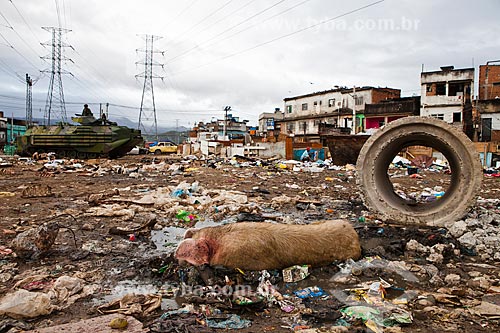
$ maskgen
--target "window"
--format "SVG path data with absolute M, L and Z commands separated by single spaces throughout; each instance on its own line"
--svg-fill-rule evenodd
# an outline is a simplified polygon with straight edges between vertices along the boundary
M 432 114 L 429 116 L 442 120 L 444 120 L 444 114 Z
M 318 126 L 320 124 L 320 120 L 314 120 L 314 126 Z
M 450 83 L 449 85 L 449 89 L 448 96 L 463 96 L 464 90 L 464 84 L 462 83 Z
M 318 104 L 317 100 L 316 102 L 315 100 L 313 103 L 314 106 L 317 106 Z
M 426 84 L 426 92 L 432 92 L 432 84 Z
M 292 105 L 288 105 L 286 106 L 287 112 L 288 113 L 292 113 Z
M 334 107 L 335 105 L 335 99 L 333 98 L 334 99 L 329 99 L 328 102 L 328 107 Z
M 363 96 L 356 96 L 355 99 L 355 105 L 363 105 Z
M 300 124 L 300 128 L 304 133 L 304 135 L 307 131 L 308 127 L 308 123 L 306 122 L 301 122 Z
M 308 103 L 303 103 L 302 106 L 302 111 L 307 111 L 308 109 Z
M 290 123 L 288 124 L 287 125 L 287 131 L 289 132 L 293 132 L 294 130 L 294 123 Z
M 462 120 L 461 119 L 461 112 L 454 112 L 453 115 L 453 122 L 456 123 L 454 122 L 459 122 L 459 124 Z
M 446 95 L 446 83 L 437 83 L 436 86 L 436 95 Z

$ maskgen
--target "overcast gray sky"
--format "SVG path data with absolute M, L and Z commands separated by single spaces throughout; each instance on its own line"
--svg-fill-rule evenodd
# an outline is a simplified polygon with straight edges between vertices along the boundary
M 179 125 L 191 126 L 198 121 L 209 121 L 214 117 L 222 118 L 224 105 L 232 105 L 233 114 L 256 125 L 259 113 L 273 111 L 275 107 L 283 108 L 283 98 L 328 89 L 334 86 L 385 86 L 402 89 L 402 96 L 420 95 L 419 79 L 422 63 L 426 71 L 437 70 L 444 65 L 453 65 L 457 68 L 477 66 L 489 60 L 500 59 L 500 1 L 494 0 L 420 0 L 351 1 L 323 0 L 142 0 L 0 0 L 0 109 L 7 115 L 25 116 L 25 73 L 39 79 L 33 87 L 33 117 L 42 117 L 51 74 L 40 75 L 40 70 L 50 69 L 50 61 L 40 60 L 41 56 L 50 55 L 51 49 L 40 44 L 51 40 L 51 34 L 40 27 L 63 27 L 72 31 L 64 35 L 64 41 L 75 49 L 65 48 L 63 54 L 74 62 L 65 62 L 62 68 L 74 74 L 62 76 L 68 116 L 81 111 L 83 103 L 89 103 L 94 111 L 98 111 L 98 103 L 110 103 L 110 118 L 124 116 L 134 121 L 138 120 L 144 79 L 134 77 L 144 71 L 143 66 L 135 64 L 144 60 L 144 54 L 136 51 L 145 47 L 141 34 L 162 36 L 154 45 L 156 50 L 165 51 L 164 56 L 156 52 L 154 60 L 165 67 L 155 66 L 154 72 L 165 80 L 154 79 L 154 90 L 158 121 L 161 126 L 174 126 L 178 118 Z

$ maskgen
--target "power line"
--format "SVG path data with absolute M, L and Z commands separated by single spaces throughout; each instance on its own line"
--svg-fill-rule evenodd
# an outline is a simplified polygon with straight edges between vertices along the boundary
M 39 41 L 40 40 L 33 30 L 30 25 L 24 17 L 18 8 L 14 3 L 12 0 L 9 0 L 9 1 L 13 6 L 19 15 L 22 19 L 25 24 L 28 28 L 35 38 L 35 40 Z
M 223 41 L 233 37 L 256 26 L 264 23 L 287 12 L 292 10 L 312 0 L 305 0 L 301 2 L 278 13 L 267 18 L 259 22 L 257 22 L 249 26 L 225 37 L 215 41 L 206 46 L 207 47 L 217 44 Z
M 0 10 L 0 15 L 5 21 L 8 25 L 7 27 L 11 29 L 13 29 L 12 25 L 10 23 L 7 19 Z
M 7 44 L 7 46 L 13 50 L 27 62 L 32 66 L 38 71 L 40 71 L 39 70 L 36 65 L 35 65 L 24 55 L 15 48 L 0 32 L 0 36 Z M 24 80 L 23 81 L 24 83 Z
M 280 12 L 265 19 L 261 21 L 257 22 L 223 38 L 214 41 L 214 42 L 203 47 L 207 48 L 223 41 L 231 38 L 258 25 L 262 24 L 289 11 L 290 11 L 312 0 L 305 0 L 301 2 Z M 183 58 L 183 56 L 198 48 L 205 43 L 209 42 L 222 34 L 221 33 L 203 42 L 199 45 L 175 57 L 168 60 L 169 61 L 176 61 Z M 249 18 L 238 24 L 243 23 L 249 20 Z M 267 9 L 263 10 L 266 11 Z
M 35 51 L 31 45 L 27 43 L 25 39 L 21 36 L 13 26 L 1 12 L 0 13 L 0 14 L 4 19 L 10 27 L 10 28 L 25 45 L 38 57 L 36 58 L 41 58 L 39 54 Z M 7 41 L 5 37 L 2 36 L 3 39 L 6 40 L 10 47 L 12 48 L 31 65 L 38 71 L 39 70 L 36 65 L 35 65 L 27 58 L 14 47 L 11 43 Z
M 20 97 L 5 95 L 0 94 L 0 98 L 12 99 L 17 100 L 23 100 L 24 102 L 24 97 Z M 40 100 L 42 99 L 36 100 L 38 99 L 33 99 L 33 101 L 44 102 L 46 101 L 44 100 Z
M 99 86 L 103 82 L 107 83 L 108 86 L 112 86 L 112 84 L 107 77 L 103 76 L 102 76 L 101 72 L 94 67 L 89 61 L 84 58 L 82 54 L 75 49 L 73 49 L 76 54 L 86 63 L 89 68 L 91 68 L 102 81 L 96 79 L 94 75 L 87 75 L 85 76 L 90 77 L 91 80 L 96 83 L 96 86 Z M 98 91 L 96 89 L 94 85 L 90 85 L 88 86 L 82 81 L 77 78 L 81 83 L 82 85 L 86 86 L 87 90 L 91 90 L 97 92 L 98 92 L 99 95 L 103 95 L 103 91 L 104 93 L 104 97 L 105 97 L 109 100 L 111 100 L 110 96 L 106 93 L 106 89 L 102 89 Z M 82 74 L 83 72 L 85 75 L 85 70 L 77 64 L 75 64 L 76 67 L 82 70 Z M 97 55 L 95 58 L 97 59 Z
M 57 15 L 58 21 L 58 27 L 61 28 L 62 28 L 61 24 L 60 11 L 58 0 L 54 0 L 55 2 Z
M 255 14 L 232 26 L 219 33 L 207 40 L 201 43 L 201 45 L 205 43 L 209 42 L 221 35 L 235 28 L 248 21 L 257 16 L 262 14 L 267 11 L 282 3 L 287 0 L 279 0 L 279 1 Z M 167 62 L 171 62 L 176 59 L 198 48 L 200 44 L 199 44 L 176 56 L 168 60 L 167 61 Z M 254 1 L 250 1 L 247 5 L 252 2 Z
M 63 9 L 64 25 L 67 29 L 68 28 L 66 16 L 66 4 L 65 0 L 62 0 L 63 4 Z
M 227 15 L 214 22 L 205 28 L 205 30 L 206 30 L 219 23 L 229 17 L 233 15 L 237 12 L 247 7 L 254 2 L 258 1 L 256 0 L 251 0 L 249 1 L 240 7 L 227 14 Z
M 18 73 L 11 69 L 11 67 L 0 58 L 0 63 L 6 68 L 1 68 L 6 74 L 10 75 L 15 78 L 19 81 L 23 83 L 24 83 L 24 81 Z
M 187 33 L 191 31 L 209 18 L 214 15 L 235 0 L 229 0 L 221 6 L 216 9 L 206 16 L 199 21 L 188 29 L 183 32 L 179 35 L 178 34 L 177 39 L 179 39 Z
M 160 30 L 164 30 L 168 27 L 174 22 L 180 18 L 187 10 L 191 8 L 193 4 L 197 2 L 199 0 L 194 0 L 189 4 L 182 10 L 176 15 L 175 15 L 174 19 L 168 21 L 170 22 Z
M 162 109 L 157 109 L 156 108 L 157 112 L 166 113 L 188 114 L 209 113 L 222 113 L 221 109 L 191 109 L 169 108 L 164 108 Z M 5 98 L 10 99 L 19 100 L 19 103 L 15 104 L 10 104 L 7 102 L 0 101 L 0 104 L 13 106 L 21 108 L 25 100 L 23 97 L 17 97 L 4 95 L 0 95 L 0 98 Z M 75 101 L 66 101 L 66 105 L 81 105 L 85 103 L 91 105 L 95 105 L 104 104 L 104 102 L 97 102 Z M 138 110 L 137 106 L 128 105 L 113 103 L 109 103 L 109 106 L 125 109 L 134 110 Z M 32 99 L 33 102 L 38 102 L 41 106 L 44 100 L 37 99 Z
M 83 81 L 76 76 L 75 77 L 74 75 L 70 77 L 74 80 L 73 82 L 80 86 L 83 90 L 87 91 L 87 92 L 95 97 L 96 100 L 101 100 L 102 98 L 103 97 L 99 95 L 100 92 L 96 90 L 95 89 L 95 88 L 90 85 L 88 85 Z M 85 104 L 90 102 L 86 101 L 82 103 L 79 104 Z M 70 103 L 65 103 L 68 104 Z
M 245 53 L 258 48 L 272 43 L 277 41 L 313 28 L 318 26 L 338 19 L 354 13 L 365 9 L 385 1 L 386 0 L 379 0 L 369 4 L 344 13 L 328 19 L 323 20 L 315 24 L 313 24 L 295 31 L 266 41 L 245 49 L 239 51 L 225 56 L 220 57 L 210 62 L 194 67 L 190 69 L 180 71 L 171 75 L 177 75 L 210 65 L 217 62 L 233 57 L 237 55 Z
M 162 112 L 221 112 L 221 110 L 217 109 L 177 109 L 173 108 L 175 109 L 157 109 L 157 111 Z M 109 103 L 110 106 L 120 107 L 121 108 L 137 110 L 138 109 L 136 106 L 132 106 L 119 104 L 113 103 Z

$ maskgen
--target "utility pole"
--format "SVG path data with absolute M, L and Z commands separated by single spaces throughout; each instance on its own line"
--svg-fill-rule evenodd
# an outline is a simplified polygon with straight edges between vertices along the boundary
M 11 116 L 11 137 L 10 144 L 12 145 L 14 142 L 14 114 L 12 111 Z
M 181 144 L 180 143 L 179 125 L 179 119 L 175 119 L 176 121 L 176 127 L 177 141 L 177 145 Z
M 28 127 L 30 127 L 33 125 L 32 108 L 32 88 L 33 82 L 29 75 L 27 73 L 26 75 L 26 122 Z
M 72 31 L 67 29 L 51 27 L 42 27 L 42 29 L 52 33 L 52 42 L 42 43 L 43 45 L 52 47 L 52 51 L 51 56 L 46 56 L 42 58 L 52 61 L 51 69 L 42 71 L 51 74 L 50 82 L 45 107 L 45 116 L 48 120 L 48 126 L 51 122 L 51 116 L 53 112 L 56 112 L 56 118 L 61 119 L 63 123 L 67 123 L 67 119 L 61 74 L 72 74 L 63 70 L 61 64 L 63 60 L 67 60 L 72 61 L 72 60 L 63 56 L 62 51 L 63 47 L 73 47 L 68 45 L 62 41 L 62 34 Z
M 153 66 L 160 66 L 164 69 L 164 65 L 153 61 L 153 57 L 154 53 L 160 53 L 164 56 L 164 51 L 156 51 L 153 46 L 154 42 L 163 37 L 151 35 L 144 35 L 143 38 L 146 43 L 145 49 L 137 49 L 136 51 L 145 53 L 145 57 L 143 62 L 136 62 L 136 64 L 144 65 L 144 72 L 135 76 L 144 78 L 143 90 L 140 109 L 138 129 L 142 129 L 145 133 L 149 133 L 153 129 L 156 140 L 158 140 L 157 120 L 153 86 L 153 78 L 159 78 L 163 81 L 164 77 L 155 75 L 153 72 Z M 145 122 L 153 122 L 147 131 L 146 129 Z
M 225 140 L 227 133 L 227 125 L 228 115 L 228 111 L 232 110 L 231 109 L 231 106 L 225 106 L 224 110 L 225 112 L 224 126 L 224 130 L 223 134 L 224 140 Z

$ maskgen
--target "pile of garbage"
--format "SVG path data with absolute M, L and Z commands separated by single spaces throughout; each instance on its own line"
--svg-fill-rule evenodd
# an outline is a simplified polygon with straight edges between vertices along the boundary
M 368 257 L 356 262 L 351 260 L 337 266 L 338 272 L 330 275 L 321 286 L 315 284 L 318 280 L 308 278 L 312 272 L 316 275 L 320 272 L 306 265 L 292 266 L 281 271 L 239 272 L 223 272 L 214 283 L 208 286 L 190 285 L 183 281 L 177 290 L 177 296 L 184 300 L 184 306 L 178 309 L 167 311 L 151 325 L 152 332 L 172 332 L 172 328 L 180 325 L 189 331 L 212 332 L 214 328 L 239 329 L 251 327 L 252 321 L 244 317 L 249 311 L 264 314 L 270 311 L 279 312 L 281 323 L 268 326 L 267 330 L 285 329 L 296 332 L 320 332 L 325 330 L 343 332 L 361 324 L 377 332 L 382 332 L 385 328 L 402 326 L 411 324 L 413 320 L 409 305 L 417 296 L 416 292 L 397 287 L 382 279 L 377 278 L 362 282 L 370 277 L 374 269 L 389 268 L 396 275 L 414 282 L 416 278 L 401 263 L 388 261 L 377 257 Z M 191 284 L 197 281 L 190 277 Z M 189 276 L 189 272 L 180 276 Z M 350 285 L 347 289 L 341 285 Z

